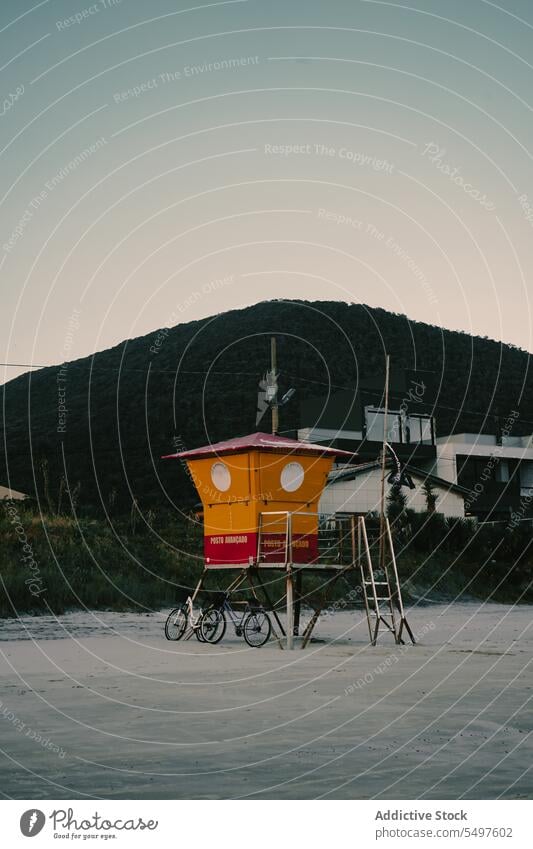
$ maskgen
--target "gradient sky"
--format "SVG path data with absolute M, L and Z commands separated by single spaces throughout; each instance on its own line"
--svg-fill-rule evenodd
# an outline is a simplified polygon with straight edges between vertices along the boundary
M 127 0 L 3 2 L 0 13 L 2 101 L 0 112 L 1 200 L 2 362 L 52 364 L 86 355 L 159 328 L 272 298 L 337 299 L 383 307 L 423 321 L 510 342 L 531 351 L 530 269 L 533 257 L 533 111 L 533 4 L 524 0 L 445 0 L 416 0 L 409 4 L 376 1 L 240 0 L 207 3 Z M 0 380 L 9 380 L 27 368 L 2 369 Z

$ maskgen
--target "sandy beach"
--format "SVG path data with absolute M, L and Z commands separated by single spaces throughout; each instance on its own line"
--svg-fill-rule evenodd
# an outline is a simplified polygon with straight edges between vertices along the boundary
M 408 618 L 419 639 L 416 646 L 396 647 L 388 634 L 375 649 L 368 645 L 366 623 L 360 611 L 323 617 L 315 632 L 318 639 L 305 650 L 281 651 L 274 641 L 256 651 L 230 633 L 218 646 L 166 641 L 162 632 L 166 611 L 154 614 L 73 613 L 56 620 L 46 617 L 3 621 L 0 630 L 0 745 L 3 751 L 2 790 L 7 798 L 252 798 L 355 798 L 424 799 L 529 798 L 533 795 L 533 607 L 468 603 L 410 608 Z

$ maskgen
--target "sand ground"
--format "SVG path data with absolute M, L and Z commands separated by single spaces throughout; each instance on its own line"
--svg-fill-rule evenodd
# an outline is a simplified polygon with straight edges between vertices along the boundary
M 409 620 L 420 641 L 413 647 L 396 647 L 388 634 L 376 648 L 369 647 L 363 613 L 339 613 L 321 620 L 315 635 L 328 642 L 314 642 L 305 650 L 281 651 L 274 642 L 256 651 L 232 635 L 215 647 L 190 642 L 168 643 L 162 633 L 165 612 L 148 615 L 105 613 L 70 614 L 59 620 L 29 618 L 0 624 L 0 738 L 3 794 L 12 798 L 397 798 L 531 798 L 533 794 L 533 607 L 468 604 L 422 606 L 409 610 Z

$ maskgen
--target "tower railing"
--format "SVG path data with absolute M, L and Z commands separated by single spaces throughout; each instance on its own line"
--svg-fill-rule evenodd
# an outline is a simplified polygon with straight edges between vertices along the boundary
M 289 563 L 299 567 L 311 566 L 335 569 L 344 567 L 354 563 L 356 556 L 351 530 L 351 517 L 320 514 L 309 511 L 263 511 L 259 515 L 256 562 L 258 566 L 267 566 L 271 568 L 286 568 Z M 299 518 L 315 520 L 317 526 L 312 531 L 306 531 L 299 522 Z M 297 555 L 297 549 L 308 540 L 309 557 L 305 557 L 305 552 Z

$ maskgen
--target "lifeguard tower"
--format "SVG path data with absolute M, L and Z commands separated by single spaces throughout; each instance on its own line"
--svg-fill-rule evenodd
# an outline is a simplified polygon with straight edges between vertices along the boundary
M 266 433 L 257 433 L 169 455 L 163 458 L 185 461 L 202 502 L 204 521 L 204 571 L 194 594 L 198 593 L 208 570 L 238 570 L 241 582 L 247 579 L 253 588 L 255 577 L 269 599 L 260 574 L 264 569 L 283 570 L 286 575 L 286 630 L 282 625 L 273 605 L 272 609 L 281 632 L 286 634 L 288 648 L 293 648 L 293 636 L 298 633 L 300 610 L 301 582 L 303 573 L 322 571 L 342 574 L 351 569 L 360 568 L 371 641 L 375 644 L 380 621 L 392 630 L 399 643 L 405 620 L 395 562 L 393 557 L 394 578 L 392 586 L 386 569 L 388 591 L 381 589 L 385 581 L 375 579 L 365 525 L 363 517 L 329 517 L 323 522 L 318 513 L 318 503 L 334 461 L 353 462 L 356 457 L 348 452 Z M 332 546 L 320 544 L 325 529 L 330 537 L 333 529 L 341 531 L 335 546 L 335 556 L 331 556 Z M 378 602 L 386 599 L 388 593 L 391 622 L 384 619 Z M 318 617 L 316 613 L 305 631 L 302 647 L 307 643 Z M 400 612 L 400 623 L 395 620 L 395 610 Z M 390 529 L 387 523 L 388 538 L 392 547 Z

